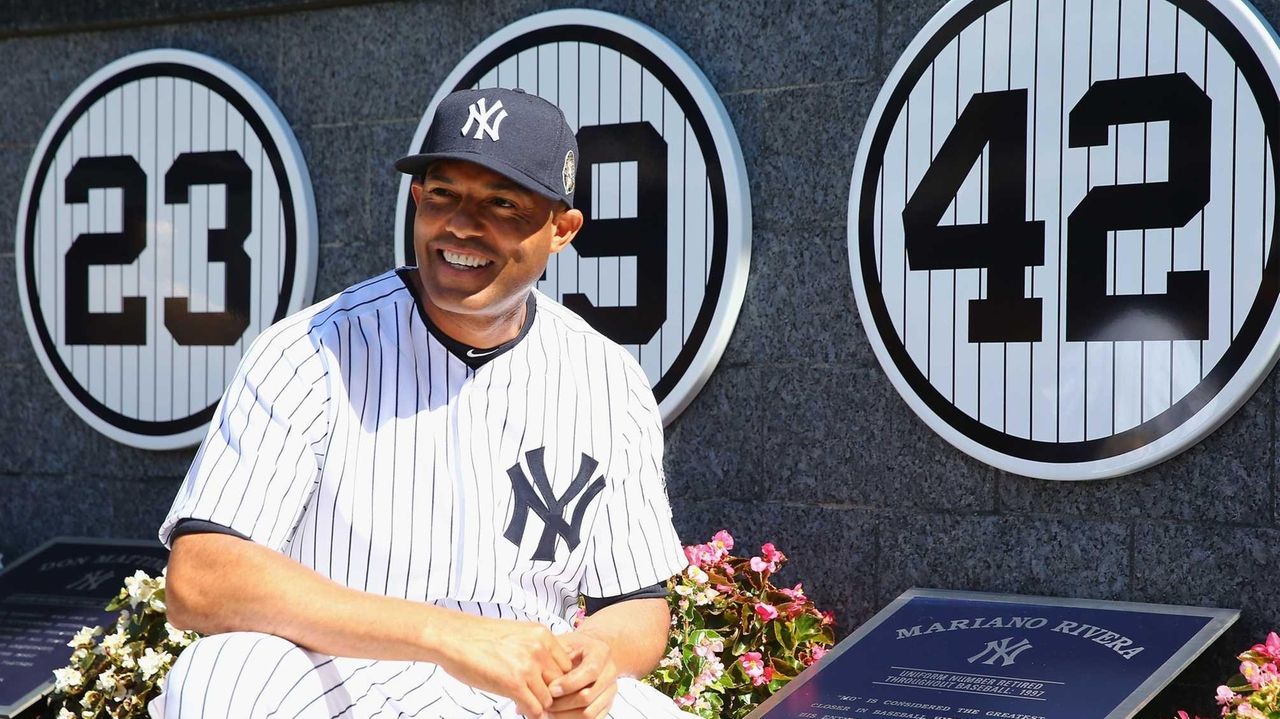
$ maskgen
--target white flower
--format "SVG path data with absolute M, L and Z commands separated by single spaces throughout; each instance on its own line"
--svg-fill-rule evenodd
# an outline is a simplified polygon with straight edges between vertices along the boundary
M 100 647 L 104 653 L 111 655 L 118 653 L 128 639 L 127 635 L 122 628 L 105 637 L 100 644 Z
M 105 692 L 110 693 L 114 692 L 117 686 L 117 680 L 114 672 L 114 668 L 109 667 L 98 675 L 97 686 Z
M 166 652 L 157 652 L 152 648 L 148 647 L 145 652 L 143 657 L 138 660 L 138 665 L 143 675 L 143 680 L 149 680 L 164 669 L 167 668 L 167 664 L 173 660 L 173 656 Z
M 88 647 L 92 642 L 93 638 L 102 632 L 101 627 L 82 627 L 65 646 L 76 648 Z
M 138 604 L 148 602 L 157 589 L 156 584 L 143 570 L 137 570 L 134 575 L 125 579 L 125 586 L 128 592 L 131 607 L 137 608 Z
M 682 583 L 683 584 L 678 584 L 674 587 L 674 591 L 681 596 L 689 596 L 693 594 L 694 590 L 693 588 L 687 585 Z
M 135 649 L 133 645 L 126 644 L 120 648 L 115 658 L 119 666 L 125 669 L 131 670 L 137 667 L 135 660 Z
M 70 667 L 65 667 L 54 671 L 55 683 L 54 691 L 61 693 L 65 693 L 74 688 L 78 688 L 83 681 L 83 676 L 77 669 Z
M 170 643 L 183 647 L 187 646 L 192 643 L 193 639 L 190 633 L 176 628 L 172 625 L 166 622 L 165 627 L 167 634 L 167 638 Z
M 705 587 L 694 596 L 695 604 L 699 606 L 703 606 L 711 603 L 720 593 L 715 589 L 709 586 Z
M 76 719 L 76 715 L 64 707 L 60 709 L 56 719 Z
M 705 571 L 694 565 L 690 565 L 686 570 L 686 576 L 693 580 L 698 584 L 703 584 L 709 582 L 709 577 Z

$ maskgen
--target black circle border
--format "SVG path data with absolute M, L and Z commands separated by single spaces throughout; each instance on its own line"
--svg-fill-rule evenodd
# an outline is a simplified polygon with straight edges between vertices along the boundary
M 155 437 L 177 436 L 211 422 L 218 401 L 182 419 L 159 421 L 145 421 L 126 416 L 102 404 L 84 388 L 65 365 L 45 324 L 36 287 L 34 251 L 36 215 L 40 207 L 38 192 L 66 135 L 89 108 L 112 90 L 139 79 L 170 77 L 192 81 L 214 91 L 238 110 L 253 129 L 270 161 L 277 183 L 285 217 L 285 261 L 282 268 L 283 280 L 272 322 L 283 320 L 293 288 L 297 249 L 297 230 L 292 187 L 274 138 L 254 108 L 224 80 L 205 70 L 181 63 L 157 62 L 129 68 L 103 81 L 76 104 L 52 136 L 40 161 L 32 185 L 33 200 L 26 209 L 24 248 L 24 267 L 29 305 L 43 351 L 64 385 L 82 405 L 100 419 L 123 431 L 142 436 Z
M 727 189 L 718 151 L 722 149 L 715 141 L 702 111 L 681 79 L 654 53 L 634 39 L 613 31 L 591 25 L 563 24 L 529 31 L 502 44 L 476 63 L 462 78 L 454 89 L 468 89 L 502 62 L 527 49 L 554 42 L 589 42 L 618 51 L 651 72 L 671 94 L 683 112 L 701 148 L 711 190 L 713 227 L 712 254 L 703 302 L 677 357 L 652 388 L 656 399 L 660 404 L 685 374 L 703 346 L 723 290 L 727 257 L 728 233 Z M 414 208 L 411 198 L 404 207 L 405 233 L 400 239 L 404 246 L 406 259 L 413 258 L 413 228 Z
M 967 26 L 998 5 L 1011 0 L 974 0 L 948 20 L 916 54 L 892 91 L 873 136 L 861 180 L 858 235 L 862 278 L 876 331 L 902 377 L 935 415 L 971 440 L 1011 458 L 1056 464 L 1083 463 L 1116 457 L 1145 447 L 1183 425 L 1217 396 L 1254 349 L 1275 307 L 1280 281 L 1277 251 L 1277 228 L 1280 224 L 1280 211 L 1273 218 L 1269 255 L 1256 296 L 1242 327 L 1214 368 L 1194 389 L 1163 412 L 1130 429 L 1101 438 L 1065 443 L 1038 441 L 1012 436 L 982 424 L 945 399 L 912 362 L 895 329 L 886 334 L 881 328 L 894 328 L 881 294 L 874 253 L 874 215 L 875 187 L 892 127 L 907 97 L 938 53 Z M 1280 177 L 1280 138 L 1277 129 L 1280 107 L 1270 75 L 1238 28 L 1207 0 L 1166 0 L 1201 23 L 1232 57 L 1257 101 L 1272 151 L 1273 176 Z

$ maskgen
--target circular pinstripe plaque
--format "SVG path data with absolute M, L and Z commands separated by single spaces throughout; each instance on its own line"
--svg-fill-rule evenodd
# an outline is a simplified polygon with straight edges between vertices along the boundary
M 1208 435 L 1250 396 L 1275 363 L 1277 347 L 1276 154 L 1280 58 L 1269 27 L 1240 0 L 954 0 L 929 22 L 899 60 L 872 111 L 861 142 L 849 200 L 849 253 L 860 313 L 879 360 L 913 410 L 951 443 L 984 462 L 1019 474 L 1052 479 L 1087 479 L 1127 474 L 1171 457 Z
M 40 363 L 64 400 L 91 426 L 119 442 L 147 449 L 173 449 L 198 443 L 245 346 L 265 327 L 308 302 L 314 285 L 317 237 L 314 202 L 306 169 L 291 130 L 267 95 L 241 72 L 213 58 L 179 50 L 150 50 L 109 63 L 81 84 L 61 106 L 39 141 L 24 183 L 16 231 L 16 268 L 24 318 Z
M 518 87 L 558 105 L 577 134 L 580 156 L 565 167 L 566 185 L 576 185 L 575 204 L 588 219 L 583 230 L 566 250 L 554 256 L 537 288 L 579 314 L 596 329 L 629 349 L 646 371 L 666 424 L 682 411 L 706 382 L 727 345 L 744 296 L 750 256 L 751 217 L 746 172 L 737 138 L 717 93 L 693 61 L 667 38 L 641 23 L 606 12 L 564 9 L 537 14 L 508 26 L 486 39 L 454 68 L 425 112 L 409 152 L 420 152 L 437 103 L 458 88 Z M 412 208 L 407 177 L 402 181 L 398 202 L 396 258 L 402 264 L 413 259 Z

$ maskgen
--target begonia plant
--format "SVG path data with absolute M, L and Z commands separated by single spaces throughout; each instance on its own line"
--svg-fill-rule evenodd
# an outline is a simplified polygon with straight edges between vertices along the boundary
M 685 547 L 689 565 L 685 572 L 667 582 L 673 623 L 666 656 L 644 681 L 674 698 L 679 706 L 706 719 L 740 719 L 826 653 L 834 639 L 834 615 L 816 609 L 799 582 L 790 588 L 774 586 L 771 579 L 786 561 L 786 556 L 771 543 L 763 544 L 758 555 L 743 558 L 730 554 L 735 539 L 722 529 L 708 543 Z
M 1240 672 L 1216 690 L 1216 702 L 1220 706 L 1222 719 L 1280 719 L 1280 636 L 1271 631 L 1265 641 L 1238 655 Z M 1176 719 L 1194 719 L 1185 711 L 1179 711 Z

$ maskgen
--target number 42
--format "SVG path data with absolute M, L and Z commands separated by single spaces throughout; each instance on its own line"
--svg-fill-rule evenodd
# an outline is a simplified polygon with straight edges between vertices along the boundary
M 1209 201 L 1211 100 L 1185 72 L 1095 82 L 1069 113 L 1069 147 L 1106 146 L 1110 126 L 1161 121 L 1169 122 L 1168 179 L 1163 182 L 1092 187 L 1066 220 L 1066 265 L 1065 332 L 1067 341 L 1203 340 L 1208 338 L 1209 274 L 1207 270 L 1169 271 L 1166 294 L 1109 295 L 1106 288 L 1107 232 L 1114 231 L 1182 227 L 1202 211 Z M 911 270 L 988 269 L 988 297 L 969 301 L 969 342 L 1037 342 L 1042 336 L 1042 300 L 1025 296 L 1025 267 L 1044 265 L 1044 221 L 1026 220 L 1027 124 L 1027 90 L 1019 89 L 973 95 L 903 210 L 904 240 Z M 982 224 L 939 226 L 939 222 L 986 145 L 990 144 L 989 220 Z

